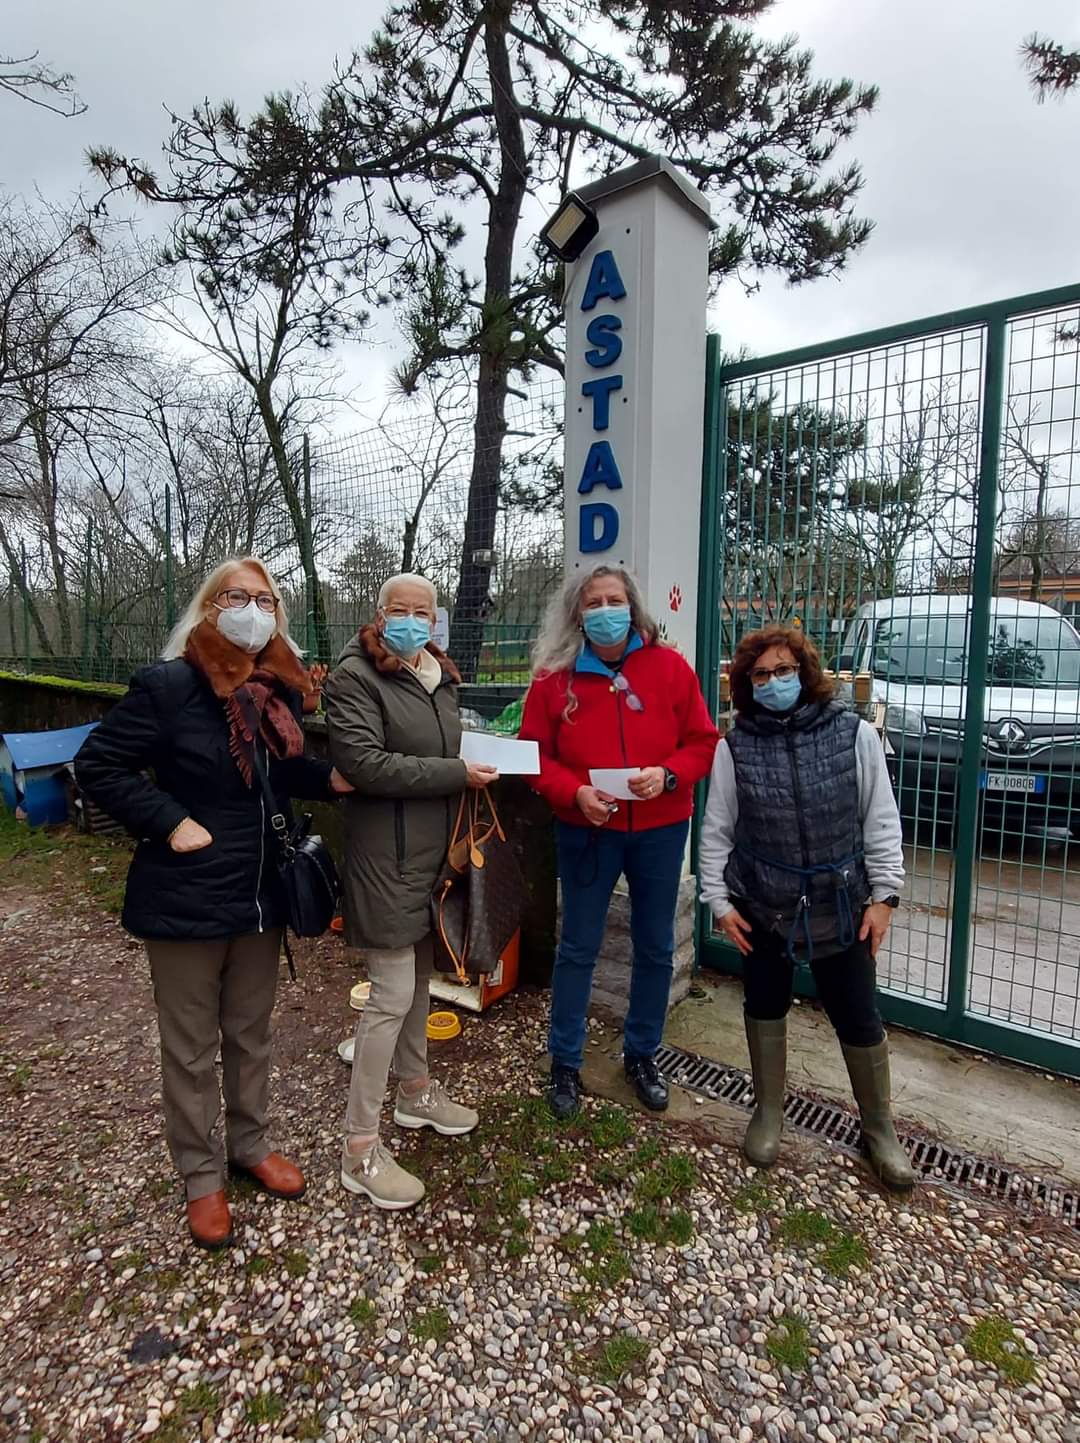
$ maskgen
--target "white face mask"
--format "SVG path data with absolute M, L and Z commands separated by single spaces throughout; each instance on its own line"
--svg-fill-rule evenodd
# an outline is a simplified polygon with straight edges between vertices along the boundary
M 261 611 L 253 599 L 244 608 L 218 608 L 218 629 L 223 636 L 239 648 L 250 654 L 257 654 L 267 645 L 276 631 L 277 622 L 275 613 Z

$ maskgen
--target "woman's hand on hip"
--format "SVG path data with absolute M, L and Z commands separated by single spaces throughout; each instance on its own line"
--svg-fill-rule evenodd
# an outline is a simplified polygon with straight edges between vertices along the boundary
M 893 916 L 893 909 L 883 903 L 873 903 L 866 908 L 859 934 L 859 941 L 869 942 L 870 957 L 875 959 L 879 948 L 890 926 Z
M 736 910 L 733 908 L 716 920 L 716 925 L 727 940 L 734 945 L 743 956 L 751 955 L 752 949 L 750 940 L 751 930 L 751 923 Z
M 664 767 L 656 766 L 642 769 L 637 776 L 630 778 L 627 786 L 637 799 L 642 800 L 652 799 L 664 793 L 666 778 L 666 773 Z
M 499 774 L 497 768 L 469 761 L 466 765 L 466 786 L 472 789 L 482 789 L 498 779 Z
M 171 850 L 179 854 L 190 853 L 204 849 L 212 844 L 213 838 L 211 834 L 192 818 L 186 818 L 173 832 L 168 840 Z
M 354 786 L 334 767 L 331 772 L 330 777 L 330 788 L 336 794 L 342 795 L 351 793 L 355 791 Z
M 576 797 L 576 804 L 586 819 L 594 826 L 604 826 L 613 814 L 613 798 L 591 786 L 583 786 L 578 789 Z

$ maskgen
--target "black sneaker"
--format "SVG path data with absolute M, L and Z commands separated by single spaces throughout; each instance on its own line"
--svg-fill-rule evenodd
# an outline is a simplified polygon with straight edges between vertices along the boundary
M 625 1076 L 634 1088 L 638 1098 L 647 1109 L 657 1112 L 665 1111 L 669 1104 L 669 1096 L 667 1084 L 653 1059 L 649 1057 L 625 1057 L 624 1062 Z
M 553 1064 L 547 1094 L 548 1104 L 555 1117 L 560 1120 L 566 1120 L 574 1116 L 579 1110 L 581 1088 L 579 1072 L 575 1069 L 559 1064 Z

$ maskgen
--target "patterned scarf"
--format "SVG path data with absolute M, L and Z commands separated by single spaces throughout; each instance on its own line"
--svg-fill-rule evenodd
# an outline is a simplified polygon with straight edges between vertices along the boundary
M 229 750 L 247 786 L 253 783 L 256 739 L 262 739 L 271 755 L 281 760 L 303 754 L 304 733 L 289 704 L 288 693 L 291 689 L 307 696 L 313 684 L 297 656 L 282 638 L 276 635 L 256 658 L 230 643 L 210 621 L 204 621 L 192 633 L 183 657 L 205 677 L 217 697 L 222 700 L 230 731 Z

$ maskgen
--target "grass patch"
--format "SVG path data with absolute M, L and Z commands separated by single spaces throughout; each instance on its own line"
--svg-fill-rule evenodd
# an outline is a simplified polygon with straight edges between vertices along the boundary
M 286 1406 L 284 1399 L 279 1394 L 267 1392 L 258 1394 L 248 1400 L 245 1406 L 245 1415 L 249 1423 L 256 1427 L 264 1423 L 271 1423 L 283 1416 Z
M 442 1271 L 444 1267 L 444 1259 L 437 1254 L 431 1254 L 417 1258 L 417 1266 L 421 1271 L 430 1276 L 434 1275 Z
M 245 1266 L 245 1271 L 248 1276 L 254 1277 L 263 1276 L 271 1271 L 273 1264 L 271 1258 L 261 1255 L 256 1255 L 248 1260 Z
M 868 1260 L 867 1248 L 858 1235 L 845 1230 L 835 1229 L 820 1255 L 820 1262 L 827 1271 L 835 1276 L 842 1277 L 854 1270 L 861 1271 L 867 1266 Z
M 320 1413 L 315 1412 L 303 1415 L 297 1421 L 292 1436 L 298 1440 L 320 1440 L 324 1435 L 324 1428 Z
M 154 1180 L 149 1184 L 147 1190 L 151 1198 L 156 1201 L 162 1201 L 173 1195 L 176 1190 L 176 1183 L 173 1178 L 162 1177 Z
M 598 1149 L 607 1150 L 626 1145 L 632 1138 L 634 1134 L 633 1122 L 627 1113 L 621 1108 L 605 1104 L 585 1124 L 589 1138 Z
M 220 1398 L 216 1389 L 208 1383 L 198 1383 L 186 1389 L 180 1397 L 178 1406 L 187 1414 L 216 1414 L 220 1407 Z
M 810 1333 L 806 1321 L 801 1315 L 785 1313 L 768 1335 L 766 1341 L 766 1352 L 774 1363 L 795 1373 L 805 1371 L 810 1362 Z
M 107 911 L 118 913 L 122 906 L 123 894 L 133 843 L 126 840 L 83 835 L 71 827 L 33 828 L 14 819 L 14 814 L 0 807 L 0 864 L 8 881 L 23 881 L 44 890 L 55 886 L 58 880 L 87 894 Z M 24 978 L 30 986 L 41 986 L 41 979 Z
M 993 1367 L 1010 1383 L 1020 1386 L 1032 1382 L 1036 1373 L 1036 1361 L 1027 1353 L 1010 1323 L 1000 1316 L 990 1315 L 979 1320 L 970 1331 L 965 1341 L 965 1348 L 970 1357 Z
M 582 1371 L 594 1381 L 610 1386 L 616 1385 L 628 1373 L 635 1373 L 648 1355 L 649 1345 L 645 1340 L 633 1334 L 625 1333 L 610 1339 L 591 1352 L 577 1354 L 578 1364 Z
M 564 1153 L 558 1152 L 544 1159 L 540 1169 L 540 1181 L 542 1186 L 550 1186 L 568 1182 L 574 1175 L 574 1165 L 572 1159 Z
M 817 1261 L 823 1269 L 833 1275 L 842 1277 L 865 1268 L 869 1261 L 868 1249 L 858 1234 L 840 1228 L 825 1214 L 817 1210 L 800 1208 L 788 1213 L 779 1224 L 778 1235 L 781 1244 L 815 1252 Z
M 307 1254 L 301 1250 L 292 1250 L 285 1254 L 283 1261 L 285 1270 L 289 1277 L 295 1279 L 301 1278 L 307 1275 L 310 1269 L 310 1260 Z
M 770 1190 L 764 1182 L 755 1178 L 743 1185 L 735 1194 L 732 1200 L 733 1209 L 738 1213 L 757 1214 L 768 1211 L 772 1201 Z
M 612 1223 L 598 1222 L 591 1224 L 582 1241 L 582 1251 L 584 1255 L 576 1267 L 585 1287 L 576 1299 L 581 1305 L 590 1301 L 597 1295 L 612 1290 L 630 1274 L 630 1262 Z
M 22 1062 L 17 1064 L 12 1071 L 11 1078 L 11 1090 L 14 1095 L 22 1095 L 27 1089 L 33 1075 L 33 1065 L 29 1062 Z
M 357 1297 L 350 1306 L 348 1315 L 350 1320 L 358 1330 L 367 1331 L 373 1328 L 378 1316 L 377 1309 L 374 1303 L 368 1297 Z
M 144 1249 L 137 1248 L 111 1261 L 110 1266 L 115 1275 L 121 1274 L 128 1269 L 134 1269 L 137 1273 L 142 1272 L 148 1265 L 148 1255 Z
M 450 1335 L 451 1327 L 449 1316 L 444 1308 L 435 1308 L 418 1315 L 409 1329 L 414 1340 L 421 1343 L 434 1339 L 438 1343 L 444 1343 Z
M 634 1189 L 635 1197 L 644 1202 L 657 1202 L 682 1196 L 692 1190 L 698 1183 L 698 1170 L 694 1161 L 688 1154 L 672 1153 L 656 1162 L 639 1180 Z
M 797 1247 L 808 1247 L 826 1242 L 832 1237 L 834 1226 L 831 1220 L 824 1214 L 815 1210 L 799 1208 L 786 1215 L 780 1224 L 779 1233 L 782 1242 Z
M 677 1209 L 666 1215 L 657 1204 L 649 1203 L 627 1212 L 625 1220 L 628 1230 L 636 1239 L 661 1245 L 686 1246 L 692 1239 L 696 1230 L 691 1215 L 683 1209 Z

